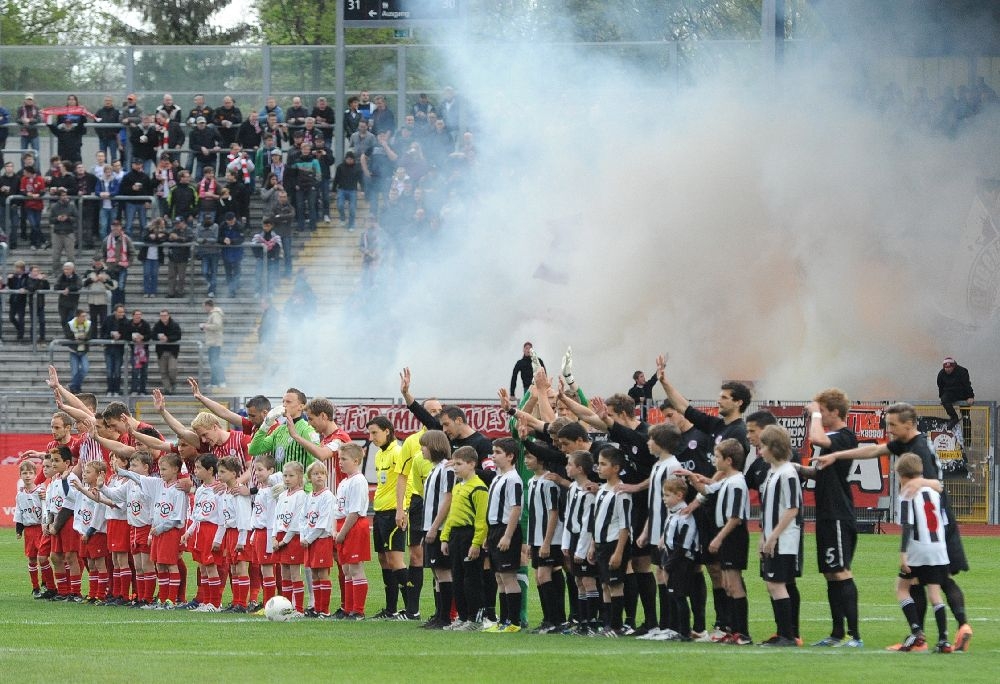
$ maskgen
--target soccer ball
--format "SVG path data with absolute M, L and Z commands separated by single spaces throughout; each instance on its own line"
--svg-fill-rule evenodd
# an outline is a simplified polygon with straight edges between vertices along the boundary
M 264 608 L 265 615 L 268 620 L 282 622 L 292 619 L 296 614 L 292 603 L 285 597 L 278 595 L 268 600 Z

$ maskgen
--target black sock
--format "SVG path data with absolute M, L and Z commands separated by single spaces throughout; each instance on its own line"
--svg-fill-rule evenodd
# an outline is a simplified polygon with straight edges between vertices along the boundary
M 792 616 L 792 600 L 788 598 L 773 600 L 774 612 L 775 619 L 779 636 L 792 640 L 794 639 Z
M 669 595 L 666 584 L 657 584 L 660 609 L 658 625 L 660 629 L 665 629 L 669 627 L 669 617 L 670 613 L 669 609 L 670 603 Z
M 725 609 L 727 597 L 725 589 L 713 587 L 712 591 L 714 608 L 716 616 L 715 627 L 720 629 L 726 625 L 723 624 L 725 617 Z
M 623 594 L 625 615 L 625 622 L 634 627 L 636 623 L 636 617 L 638 601 L 638 579 L 635 573 L 625 574 Z
M 586 625 L 590 618 L 590 601 L 586 598 L 586 593 L 577 587 L 577 593 L 578 599 L 577 606 L 576 619 L 580 625 Z
M 605 601 L 602 600 L 601 607 L 601 622 L 604 627 L 611 628 L 612 624 L 611 622 L 612 608 L 611 602 Z
M 938 628 L 939 638 L 940 641 L 947 641 L 947 612 L 944 604 L 939 604 L 934 606 L 934 616 Z
M 395 584 L 398 588 L 398 593 L 402 599 L 402 603 L 404 610 L 407 603 L 408 590 L 407 583 L 408 572 L 406 568 L 403 568 L 393 571 Z M 397 603 L 396 595 L 393 596 L 393 606 L 395 607 Z
M 625 596 L 612 596 L 610 608 L 610 620 L 612 629 L 621 629 L 623 626 L 623 611 L 625 603 Z
M 444 622 L 450 622 L 450 618 L 454 594 L 453 591 L 453 585 L 451 581 L 438 581 L 439 595 L 439 619 Z
M 564 577 L 569 598 L 569 620 L 583 621 L 580 615 L 581 603 L 577 585 L 571 577 Z
M 433 592 L 435 611 L 431 618 L 436 618 L 440 619 L 443 615 L 441 608 L 440 583 L 436 581 L 433 586 Z
M 949 575 L 942 587 L 946 596 L 947 603 L 959 626 L 967 623 L 967 618 L 965 610 L 964 595 L 962 591 L 953 578 Z
M 498 589 L 495 573 L 492 571 L 483 571 L 483 579 L 482 583 L 483 591 L 483 606 L 485 616 L 492 620 L 496 621 L 496 608 Z
M 599 588 L 590 592 L 589 600 L 590 604 L 590 612 L 591 622 L 595 625 L 602 625 L 606 624 L 603 613 L 605 605 L 611 605 L 604 603 L 602 592 Z
M 911 630 L 911 633 L 916 634 L 922 631 L 922 624 L 918 608 L 912 598 L 901 601 L 901 608 Z
M 566 622 L 566 578 L 564 574 L 561 570 L 555 569 L 552 574 L 552 612 L 551 617 L 554 625 L 560 625 Z M 572 582 L 568 583 L 573 586 Z
M 501 590 L 498 597 L 499 601 L 499 622 L 502 623 L 509 620 L 509 610 L 508 595 Z
M 507 593 L 508 613 L 508 620 L 511 624 L 518 625 L 520 624 L 520 617 L 521 601 L 522 595 L 520 591 L 515 592 L 517 593 Z
M 643 625 L 650 628 L 656 625 L 657 620 L 656 613 L 656 585 L 655 578 L 652 572 L 637 573 L 638 591 L 644 614 Z
M 847 581 L 835 580 L 827 580 L 827 596 L 832 620 L 831 637 L 840 640 L 845 636 L 844 626 L 843 591 L 843 585 Z
M 424 570 L 423 566 L 410 566 L 408 569 L 408 576 L 406 602 L 407 612 L 413 615 L 419 614 L 420 610 L 420 600 L 422 589 L 424 574 Z
M 697 571 L 691 574 L 687 591 L 690 601 L 692 617 L 692 627 L 694 631 L 701 632 L 705 631 L 706 623 L 707 588 L 704 573 Z
M 748 615 L 748 600 L 746 596 L 738 598 L 731 598 L 733 604 L 735 616 L 735 629 L 740 635 L 749 636 Z
M 549 597 L 549 593 L 552 585 L 551 581 L 543 583 L 537 583 L 537 590 L 542 611 L 542 617 L 541 622 L 550 622 L 550 608 L 551 602 Z
M 382 577 L 384 586 L 386 610 L 389 612 L 395 612 L 396 601 L 396 597 L 398 593 L 398 585 L 395 584 L 395 576 L 393 570 L 386 568 L 382 568 Z
M 690 613 L 687 598 L 683 593 L 678 592 L 672 596 L 673 618 L 674 625 L 673 629 L 680 634 L 686 637 L 690 634 Z
M 800 594 L 796 582 L 793 580 L 786 585 L 790 601 L 790 611 L 791 625 L 793 638 L 799 638 L 799 624 L 801 601 Z
M 841 598 L 843 611 L 847 625 L 847 632 L 855 639 L 860 640 L 858 602 L 858 591 L 857 586 L 853 578 L 841 581 Z
M 927 598 L 925 588 L 919 584 L 915 584 L 910 586 L 910 596 L 913 600 L 916 606 L 919 624 L 923 625 L 926 618 L 927 606 Z

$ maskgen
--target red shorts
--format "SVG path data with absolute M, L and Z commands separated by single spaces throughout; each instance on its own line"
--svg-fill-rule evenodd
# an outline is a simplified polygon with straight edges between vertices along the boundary
M 161 534 L 153 537 L 150 552 L 151 560 L 158 565 L 177 565 L 181 551 L 180 539 L 183 531 L 179 528 L 172 528 Z
M 42 525 L 31 525 L 23 528 L 24 553 L 27 558 L 34 558 L 39 555 L 39 547 L 43 536 Z
M 283 547 L 274 554 L 277 562 L 283 565 L 302 565 L 305 560 L 305 553 L 300 541 L 299 535 L 296 535 L 288 545 Z M 280 533 L 275 537 L 279 542 L 284 539 L 285 533 Z
M 239 530 L 236 528 L 227 528 L 225 534 L 223 541 L 223 549 L 227 563 L 232 564 L 239 562 L 248 562 L 250 559 L 250 554 L 247 542 L 242 551 L 236 551 L 239 537 Z
M 220 551 L 213 551 L 213 546 L 218 527 L 216 523 L 205 521 L 201 521 L 194 539 L 188 539 L 188 546 L 191 551 L 193 559 L 200 565 L 215 565 L 224 564 L 224 553 L 220 544 Z
M 52 542 L 52 552 L 61 554 L 74 553 L 78 553 L 80 544 L 80 535 L 73 527 L 74 519 L 71 517 L 60 530 L 58 534 L 53 537 Z
M 128 553 L 130 549 L 130 529 L 126 520 L 111 519 L 107 521 L 107 544 L 109 552 L 122 553 Z
M 317 539 L 312 542 L 306 550 L 306 558 L 305 565 L 310 568 L 318 569 L 323 568 L 332 568 L 334 559 L 334 538 L 329 536 Z
M 274 554 L 267 552 L 268 532 L 266 528 L 252 530 L 249 542 L 250 562 L 255 565 L 271 565 L 275 563 Z
M 36 552 L 39 558 L 51 556 L 52 538 L 49 534 L 42 533 L 37 542 Z
M 79 554 L 81 559 L 101 559 L 106 557 L 108 553 L 108 542 L 106 533 L 94 533 L 87 541 L 83 535 L 80 536 L 80 550 Z
M 150 554 L 149 535 L 151 530 L 151 526 L 148 525 L 140 527 L 136 527 L 130 526 L 130 550 L 133 555 L 140 554 Z
M 368 517 L 359 517 L 354 525 L 348 533 L 343 543 L 337 547 L 338 561 L 341 565 L 355 564 L 371 560 L 370 524 Z M 344 519 L 337 520 L 338 531 L 343 527 Z

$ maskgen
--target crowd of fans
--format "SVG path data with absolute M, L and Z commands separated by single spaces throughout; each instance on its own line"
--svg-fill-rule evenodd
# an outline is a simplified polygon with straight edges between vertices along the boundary
M 971 121 L 985 112 L 996 110 L 1000 102 L 997 93 L 986 81 L 984 77 L 979 77 L 974 85 L 964 85 L 954 88 L 950 86 L 943 88 L 937 98 L 931 97 L 926 87 L 917 87 L 908 99 L 897 82 L 889 82 L 880 93 L 871 90 L 860 94 L 861 99 L 873 105 L 877 111 L 893 121 L 906 122 L 922 131 L 952 136 L 956 134 Z
M 214 297 L 221 265 L 229 297 L 241 293 L 241 265 L 249 250 L 257 260 L 255 295 L 263 295 L 264 283 L 292 275 L 294 234 L 307 235 L 336 214 L 342 228 L 352 233 L 357 226 L 359 197 L 366 199 L 369 217 L 358 242 L 366 279 L 396 248 L 435 231 L 448 213 L 449 200 L 468 191 L 477 152 L 463 103 L 449 87 L 436 104 L 423 92 L 397 117 L 383 97 L 363 91 L 349 99 L 341 126 L 345 152 L 343 160 L 334 159 L 335 112 L 323 96 L 309 109 L 298 96 L 281 106 L 273 96 L 245 114 L 228 94 L 213 109 L 199 93 L 186 111 L 167 93 L 156 106 L 147 106 L 130 93 L 119 108 L 108 95 L 95 113 L 80 105 L 76 95 L 68 95 L 65 106 L 41 107 L 30 92 L 13 111 L 0 106 L 0 269 L 4 276 L 0 288 L 17 286 L 22 272 L 44 277 L 44 269 L 30 253 L 18 261 L 17 273 L 6 270 L 7 253 L 51 248 L 51 273 L 56 274 L 82 250 L 114 274 L 122 302 L 129 264 L 142 263 L 144 297 L 158 294 L 160 265 L 169 266 L 169 297 L 185 297 L 184 275 L 192 258 L 198 262 L 210 296 Z M 55 140 L 57 153 L 44 162 L 40 140 L 46 128 Z M 98 141 L 94 159 L 84 160 L 84 138 L 92 133 Z M 251 198 L 258 195 L 263 208 L 259 226 L 251 215 Z

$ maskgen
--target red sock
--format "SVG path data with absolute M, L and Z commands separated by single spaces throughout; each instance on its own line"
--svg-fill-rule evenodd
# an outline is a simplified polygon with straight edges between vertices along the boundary
M 332 592 L 332 582 L 328 579 L 324 580 L 314 581 L 315 599 L 315 609 L 318 613 L 329 614 L 331 596 Z
M 177 603 L 179 601 L 181 582 L 181 572 L 169 572 L 169 578 L 170 588 L 169 599 Z
M 70 588 L 70 593 L 74 595 L 81 595 L 82 579 L 81 575 L 76 575 L 70 574 L 69 578 Z
M 263 593 L 263 602 L 266 604 L 276 593 L 276 582 L 274 576 L 270 577 L 262 577 Z
M 365 577 L 354 579 L 354 612 L 361 615 L 365 615 L 365 606 L 368 590 L 368 583 Z
M 157 597 L 160 602 L 164 602 L 169 599 L 170 577 L 168 572 L 157 571 L 156 576 L 158 587 Z
M 341 594 L 342 600 L 342 607 L 346 613 L 355 613 L 355 587 L 353 579 L 345 579 L 344 586 Z
M 292 603 L 294 604 L 296 612 L 303 613 L 304 591 L 304 583 L 301 579 L 292 583 L 292 597 L 293 595 Z
M 96 598 L 98 594 L 98 584 L 99 580 L 97 572 L 88 572 L 88 591 L 87 598 Z
M 70 594 L 70 586 L 68 574 L 64 572 L 54 573 L 56 581 L 56 588 L 59 595 L 64 596 Z
M 109 574 L 107 570 L 98 573 L 98 599 L 103 601 L 108 598 L 108 594 Z
M 51 564 L 50 564 L 47 559 L 42 561 L 40 568 L 42 579 L 42 581 L 48 590 L 54 590 L 58 587 L 53 572 Z
M 250 589 L 250 585 L 251 581 L 249 575 L 241 575 L 236 577 L 237 586 L 239 590 L 238 595 L 234 602 L 239 606 L 246 608 Z
M 262 586 L 262 573 L 259 565 L 253 564 L 250 567 L 249 576 L 250 580 L 249 597 L 249 601 L 256 603 L 259 597 Z
M 179 557 L 177 563 L 178 567 L 177 580 L 175 595 L 175 602 L 180 603 L 185 601 L 187 581 L 187 568 L 184 562 L 183 557 Z
M 282 576 L 279 581 L 279 591 L 282 596 L 286 598 L 291 602 L 293 600 L 292 587 L 292 581 Z
M 33 590 L 39 590 L 40 586 L 39 581 L 38 569 L 38 565 L 29 561 L 28 566 L 28 572 L 29 576 L 32 586 Z

